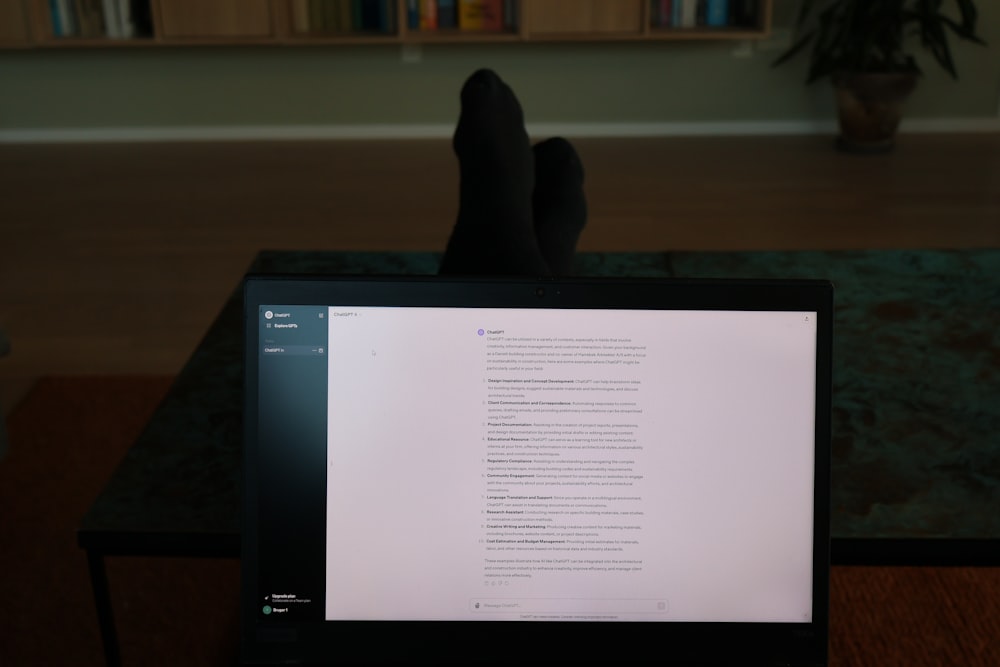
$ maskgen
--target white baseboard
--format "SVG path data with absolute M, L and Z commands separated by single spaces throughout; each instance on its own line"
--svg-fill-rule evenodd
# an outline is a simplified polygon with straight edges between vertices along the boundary
M 444 139 L 452 137 L 454 124 L 400 125 L 380 125 L 260 126 L 217 126 L 108 128 L 66 128 L 0 129 L 0 144 L 209 141 Z M 814 135 L 835 133 L 835 121 L 796 121 L 621 123 L 541 123 L 528 125 L 529 133 L 534 137 L 562 136 L 579 138 Z M 1000 133 L 1000 118 L 906 119 L 899 130 L 904 133 Z
M 980 118 L 950 119 L 945 118 L 937 119 L 904 119 L 900 127 L 900 132 L 907 133 L 991 133 L 1000 132 L 1000 117 L 984 117 Z

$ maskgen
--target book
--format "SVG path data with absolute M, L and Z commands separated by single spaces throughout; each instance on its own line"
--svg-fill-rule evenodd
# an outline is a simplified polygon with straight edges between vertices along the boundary
M 675 21 L 674 25 L 683 28 L 692 28 L 697 26 L 698 0 L 679 0 L 680 8 L 680 12 L 679 21 Z
M 57 0 L 49 0 L 49 13 L 53 36 L 60 36 L 62 31 L 61 19 L 59 15 L 58 3 Z
M 502 31 L 504 27 L 504 0 L 483 0 L 483 26 L 484 30 L 493 31 Z
M 309 8 L 309 0 L 292 0 L 292 24 L 293 32 L 301 34 L 308 33 L 310 29 L 309 20 L 310 15 Z
M 508 0 L 504 2 L 504 29 L 510 31 L 517 31 L 517 9 L 518 3 L 514 0 Z
M 658 21 L 657 25 L 661 27 L 670 27 L 674 25 L 673 20 L 673 5 L 680 1 L 678 0 L 657 0 L 659 9 L 658 14 Z
M 325 0 L 323 12 L 324 14 L 324 29 L 328 32 L 338 32 L 341 30 L 340 19 L 340 4 L 341 0 Z
M 372 24 L 377 22 L 377 17 L 372 17 L 372 9 L 368 0 L 349 0 L 349 15 L 346 22 L 350 30 L 354 31 L 369 30 L 376 29 Z
M 356 28 L 368 31 L 387 33 L 394 31 L 394 16 L 393 7 L 396 3 L 392 0 L 354 0 L 356 13 L 354 17 Z
M 683 0 L 675 0 L 672 2 L 671 23 L 671 27 L 682 27 L 682 18 Z
M 119 28 L 122 38 L 131 38 L 135 36 L 135 27 L 132 17 L 131 0 L 118 0 L 118 14 Z
M 310 31 L 320 31 L 324 30 L 326 26 L 325 19 L 325 12 L 324 8 L 326 0 L 308 0 L 309 16 L 309 23 Z
M 759 7 L 758 0 L 730 0 L 730 13 L 731 17 L 730 24 L 734 26 L 745 27 L 757 27 L 759 24 Z
M 502 31 L 505 26 L 505 10 L 503 0 L 459 0 L 459 26 L 462 30 L 477 31 Z
M 58 25 L 58 31 L 54 31 L 55 36 L 66 37 L 75 36 L 77 33 L 77 26 L 73 10 L 73 5 L 72 0 L 55 0 L 55 8 L 53 11 L 53 24 L 54 30 Z
M 407 16 L 407 28 L 411 30 L 417 30 L 420 26 L 420 12 L 419 8 L 420 4 L 420 0 L 407 0 L 406 8 Z
M 467 31 L 479 31 L 484 29 L 484 13 L 483 0 L 459 0 L 458 20 L 460 29 Z
M 135 30 L 135 37 L 152 37 L 153 33 L 151 0 L 131 0 L 131 15 Z
M 334 8 L 333 0 L 315 0 L 318 6 L 318 20 L 314 27 L 320 31 L 326 32 L 333 29 L 333 14 L 330 9 Z
M 354 0 L 337 0 L 336 8 L 337 18 L 338 32 L 350 32 L 355 29 L 355 20 L 353 12 L 353 4 Z M 357 20 L 357 25 L 360 26 L 360 16 Z
M 327 28 L 328 31 L 338 33 L 346 30 L 350 31 L 350 0 L 327 0 L 326 14 Z M 347 11 L 346 15 L 347 21 L 346 27 L 343 23 L 344 13 L 344 3 L 347 2 Z
M 436 30 L 438 27 L 437 0 L 421 0 L 420 5 L 420 24 L 419 26 L 421 30 Z
M 438 28 L 454 28 L 458 27 L 458 19 L 457 0 L 438 0 Z
M 86 8 L 83 3 L 83 0 L 70 0 L 70 4 L 72 8 L 73 13 L 77 20 L 77 32 L 76 36 L 81 37 L 89 37 L 89 18 L 86 13 Z
M 383 0 L 385 10 L 382 15 L 385 24 L 382 27 L 382 31 L 388 34 L 396 33 L 397 29 L 397 21 L 398 5 L 397 0 Z
M 729 0 L 706 0 L 706 16 L 705 25 L 712 27 L 724 27 L 729 25 Z
M 102 0 L 102 11 L 104 19 L 105 31 L 106 36 L 113 39 L 119 39 L 123 37 L 122 26 L 120 18 L 120 6 L 118 0 Z
M 78 21 L 78 36 L 91 39 L 104 37 L 101 3 L 100 0 L 73 0 L 73 9 Z
M 103 9 L 103 0 L 87 0 L 92 17 L 97 34 L 95 35 L 98 37 L 106 37 L 107 33 Z

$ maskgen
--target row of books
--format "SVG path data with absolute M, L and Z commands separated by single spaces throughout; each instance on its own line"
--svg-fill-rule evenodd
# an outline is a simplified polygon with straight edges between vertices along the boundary
M 150 0 L 49 0 L 50 17 L 53 35 L 57 37 L 102 38 L 124 39 L 153 36 L 152 19 Z
M 430 31 L 455 29 L 465 31 L 496 31 L 515 30 L 517 21 L 515 0 L 407 0 L 407 25 L 409 30 Z
M 396 29 L 398 3 L 394 0 L 293 0 L 292 9 L 293 29 L 298 33 L 332 33 L 369 32 L 394 33 Z M 405 0 L 407 29 L 414 31 L 458 30 L 465 31 L 501 31 L 514 29 L 516 25 L 516 1 L 510 0 Z
M 397 0 L 293 0 L 292 9 L 293 30 L 299 33 L 324 32 L 368 32 L 395 33 Z
M 758 0 L 650 0 L 650 26 L 655 27 L 686 28 L 705 27 L 719 28 L 732 27 L 757 27 L 759 19 L 758 15 L 759 5 Z

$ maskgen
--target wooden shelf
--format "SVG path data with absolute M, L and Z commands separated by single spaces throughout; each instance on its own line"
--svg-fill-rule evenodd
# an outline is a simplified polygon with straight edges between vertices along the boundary
M 36 48 L 53 49 L 98 48 L 118 49 L 123 48 L 142 48 L 162 46 L 162 42 L 150 37 L 146 38 L 126 39 L 94 38 L 66 37 L 55 37 L 34 45 Z
M 454 29 L 443 29 L 435 31 L 407 31 L 402 37 L 402 41 L 406 42 L 429 43 L 492 43 L 515 42 L 522 40 L 521 36 L 514 32 L 471 32 Z
M 701 40 L 705 41 L 714 40 L 750 40 L 767 38 L 770 34 L 770 29 L 766 30 L 739 28 L 661 28 L 651 29 L 645 38 L 649 40 L 672 40 L 676 41 L 687 40 Z
M 0 48 L 121 48 L 157 46 L 230 45 L 390 44 L 395 43 L 456 44 L 535 42 L 651 42 L 705 40 L 750 40 L 768 37 L 770 30 L 773 0 L 751 0 L 756 5 L 751 26 L 669 28 L 656 24 L 654 0 L 505 0 L 504 18 L 508 23 L 503 30 L 473 30 L 456 28 L 422 29 L 411 26 L 408 13 L 412 2 L 423 3 L 442 0 L 58 0 L 0 0 Z M 125 38 L 110 36 L 123 28 L 110 28 L 102 13 L 109 4 L 132 8 L 143 2 L 151 35 Z M 88 11 L 88 36 L 57 35 L 51 7 L 60 5 L 71 11 Z M 376 1 L 382 30 L 342 29 L 346 22 L 358 28 L 360 3 Z M 93 12 L 98 12 L 98 28 L 108 37 L 94 36 Z M 316 19 L 331 28 L 302 30 Z M 728 0 L 733 7 L 742 0 Z M 457 19 L 460 0 L 455 0 Z

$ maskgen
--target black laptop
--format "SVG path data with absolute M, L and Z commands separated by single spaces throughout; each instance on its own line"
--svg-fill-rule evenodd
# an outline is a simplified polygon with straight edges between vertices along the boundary
M 249 276 L 245 288 L 246 379 L 241 623 L 242 661 L 247 664 L 460 663 L 826 665 L 828 640 L 829 482 L 832 286 L 819 281 L 556 280 Z

